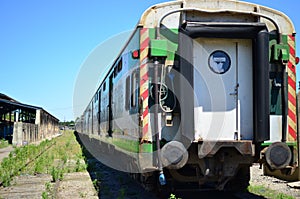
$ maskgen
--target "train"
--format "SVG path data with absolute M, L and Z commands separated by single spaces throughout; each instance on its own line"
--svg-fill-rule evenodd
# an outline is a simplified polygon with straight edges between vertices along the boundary
M 95 157 L 108 166 L 128 173 L 135 179 L 142 183 L 147 190 L 165 190 L 184 189 L 241 191 L 248 187 L 250 178 L 250 168 L 253 163 L 260 163 L 270 173 L 278 171 L 287 176 L 295 175 L 299 163 L 298 156 L 297 110 L 296 101 L 296 65 L 299 61 L 295 48 L 295 28 L 292 22 L 284 13 L 261 5 L 236 0 L 176 0 L 152 6 L 143 13 L 129 39 L 108 70 L 82 115 L 76 121 L 76 129 L 83 144 Z

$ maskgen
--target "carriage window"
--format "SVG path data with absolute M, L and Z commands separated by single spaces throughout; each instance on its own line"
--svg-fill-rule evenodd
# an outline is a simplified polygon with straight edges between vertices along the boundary
M 103 87 L 103 91 L 107 90 L 106 89 L 106 82 L 104 82 Z
M 96 103 L 98 98 L 98 94 L 97 92 L 94 98 L 94 102 Z
M 125 98 L 125 109 L 128 110 L 129 110 L 130 96 L 131 91 L 130 90 L 130 77 L 129 75 L 126 79 L 126 88 L 125 93 L 126 91 Z
M 136 77 L 136 72 L 134 72 L 132 73 L 131 82 L 131 107 L 136 107 L 136 88 L 137 90 L 136 85 L 136 80 L 137 82 Z
M 114 69 L 113 75 L 115 76 L 113 77 L 116 77 L 118 73 L 118 69 L 117 65 Z
M 122 60 L 122 58 L 118 64 L 118 71 L 119 73 L 122 69 L 122 63 L 123 65 Z
M 270 72 L 270 93 L 270 114 L 273 115 L 282 115 L 282 108 L 281 93 L 282 91 L 281 86 L 283 82 L 281 75 L 283 75 L 282 74 L 274 72 Z

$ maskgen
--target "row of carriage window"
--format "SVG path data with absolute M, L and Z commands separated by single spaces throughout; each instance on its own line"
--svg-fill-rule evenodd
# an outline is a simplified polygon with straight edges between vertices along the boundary
M 138 89 L 137 80 L 137 72 L 136 70 L 130 74 L 126 79 L 126 86 L 125 105 L 125 109 L 128 110 L 131 108 L 135 108 L 137 103 L 137 87 Z M 123 65 L 122 58 L 115 67 L 113 71 L 113 77 L 116 78 L 117 76 L 121 71 L 123 67 Z M 100 93 L 101 91 L 97 92 L 96 91 L 96 95 L 94 97 L 94 102 L 96 103 L 99 99 Z M 106 88 L 106 80 L 103 84 L 102 89 L 103 92 L 105 92 Z
M 116 67 L 114 68 L 113 72 L 113 76 L 114 78 L 117 77 L 118 73 L 121 72 L 123 64 L 122 59 L 118 62 L 118 63 Z M 98 101 L 100 93 L 100 90 L 98 95 L 98 91 L 94 97 L 94 102 L 96 103 Z M 105 81 L 102 87 L 103 93 L 106 89 L 106 83 Z

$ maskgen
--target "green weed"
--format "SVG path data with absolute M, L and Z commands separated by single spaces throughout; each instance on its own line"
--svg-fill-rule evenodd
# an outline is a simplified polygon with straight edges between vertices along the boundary
M 25 174 L 37 174 L 44 173 L 51 174 L 53 181 L 62 180 L 65 172 L 70 172 L 74 171 L 79 172 L 86 170 L 87 165 L 84 161 L 82 150 L 80 146 L 77 142 L 74 133 L 71 131 L 66 131 L 63 135 L 59 137 L 52 140 L 46 140 L 40 143 L 38 146 L 34 145 L 28 145 L 16 148 L 10 153 L 8 157 L 3 159 L 0 165 L 0 183 L 4 186 L 10 186 L 12 181 L 13 177 L 19 175 L 20 173 Z M 0 143 L 2 143 L 1 139 Z
M 43 172 L 44 171 L 44 167 L 45 163 L 43 162 L 45 161 L 43 157 L 40 157 L 36 162 L 35 164 L 34 171 L 35 174 L 39 174 Z
M 98 193 L 99 193 L 99 187 L 98 180 L 96 179 L 92 181 L 93 185 Z
M 51 195 L 52 197 L 53 188 L 51 183 L 50 182 L 46 182 L 45 185 L 45 190 L 42 194 L 42 198 L 45 199 L 52 198 Z
M 278 193 L 277 191 L 269 189 L 263 186 L 254 186 L 252 185 L 248 187 L 248 191 L 257 195 L 259 195 L 267 198 L 274 199 L 294 199 L 294 197 L 281 193 Z
M 7 140 L 3 139 L 1 139 L 0 142 L 0 149 L 3 148 L 5 148 L 9 146 L 9 144 Z
M 77 159 L 76 162 L 75 168 L 75 172 L 81 172 L 86 170 L 87 169 L 87 165 L 84 163 L 82 163 L 81 159 Z
M 118 199 L 124 199 L 125 198 L 126 190 L 125 188 L 121 188 L 118 195 Z
M 81 198 L 86 198 L 87 194 L 88 193 L 82 192 L 79 193 L 79 194 Z
M 50 182 L 46 182 L 45 185 L 46 190 L 47 192 L 51 192 L 52 190 L 52 184 Z
M 44 191 L 42 194 L 42 199 L 48 199 L 49 198 L 48 193 Z
M 9 173 L 1 173 L 1 177 L 2 185 L 5 187 L 7 187 L 11 185 L 12 178 Z
M 63 179 L 63 174 L 64 176 L 63 170 L 60 168 L 52 167 L 51 174 L 52 178 L 52 182 L 62 181 L 61 180 Z
M 71 144 L 71 141 L 69 139 L 66 143 L 66 148 L 69 148 Z
M 170 195 L 169 199 L 180 199 L 182 198 L 177 198 L 175 194 L 170 194 Z

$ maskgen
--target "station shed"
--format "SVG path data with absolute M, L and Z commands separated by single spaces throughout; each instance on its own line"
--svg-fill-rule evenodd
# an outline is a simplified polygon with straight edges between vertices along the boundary
M 6 139 L 11 143 L 16 146 L 20 146 L 41 141 L 47 139 L 49 139 L 59 133 L 59 119 L 58 119 L 45 110 L 43 108 L 22 103 L 4 94 L 0 93 L 0 139 Z

